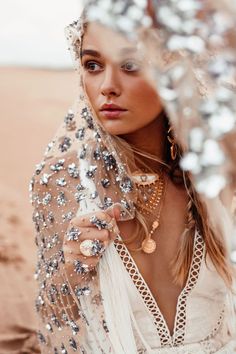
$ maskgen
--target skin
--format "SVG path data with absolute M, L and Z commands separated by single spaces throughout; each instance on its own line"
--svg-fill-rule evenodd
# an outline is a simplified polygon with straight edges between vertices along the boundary
M 83 78 L 83 84 L 91 104 L 101 124 L 110 134 L 119 135 L 135 146 L 153 154 L 158 158 L 163 160 L 164 143 L 165 133 L 163 123 L 159 115 L 163 108 L 157 93 L 148 79 L 147 63 L 137 51 L 135 46 L 120 36 L 114 38 L 115 34 L 99 25 L 94 23 L 90 23 L 84 36 L 82 52 Z M 157 242 L 157 250 L 151 254 L 146 254 L 142 252 L 131 252 L 132 256 L 138 267 L 140 272 L 148 285 L 165 319 L 171 334 L 173 331 L 178 297 L 182 289 L 179 285 L 174 283 L 170 265 L 176 254 L 180 240 L 180 236 L 185 228 L 186 208 L 188 197 L 185 189 L 175 186 L 167 175 L 166 177 L 167 187 L 160 222 L 160 226 L 153 237 Z M 104 232 L 99 236 L 99 232 L 89 221 L 91 215 L 73 218 L 69 227 L 76 225 L 81 229 L 84 239 L 101 238 L 107 245 L 114 240 L 114 233 Z M 135 229 L 134 220 L 122 222 L 117 221 L 119 213 L 116 209 L 99 216 L 117 226 L 123 239 L 128 239 Z M 99 110 L 101 105 L 111 102 L 128 110 L 116 119 L 105 117 Z M 78 243 L 65 242 L 65 256 L 68 266 L 69 273 L 71 273 L 71 262 L 79 257 L 78 248 Z M 82 260 L 93 267 L 99 260 L 98 256 L 87 259 L 80 255 Z M 136 248 L 141 246 L 134 241 L 130 246 Z M 149 161 L 153 168 L 158 167 Z M 137 61 L 141 64 L 137 70 Z M 129 50 L 129 55 L 123 54 Z
M 98 24 L 92 23 L 88 28 L 84 37 L 82 50 L 83 80 L 85 90 L 96 114 L 100 122 L 108 133 L 124 137 L 127 141 L 147 152 L 157 152 L 158 156 L 163 157 L 163 139 L 164 131 L 162 119 L 159 116 L 163 108 L 162 104 L 153 85 L 148 82 L 147 77 L 149 73 L 147 69 L 148 65 L 146 59 L 141 55 L 136 46 L 129 42 L 124 38 L 110 31 Z M 101 106 L 107 103 L 112 103 L 128 110 L 119 117 L 110 119 L 104 116 L 100 110 Z M 142 138 L 149 135 L 148 141 Z M 156 134 L 149 134 L 155 130 Z

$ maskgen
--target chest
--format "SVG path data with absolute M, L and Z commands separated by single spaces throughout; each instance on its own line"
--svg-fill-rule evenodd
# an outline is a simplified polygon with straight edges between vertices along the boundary
M 186 213 L 187 205 L 187 197 L 182 193 L 177 193 L 175 198 L 171 194 L 171 190 L 164 201 L 163 212 L 160 219 L 160 225 L 152 237 L 156 242 L 157 246 L 155 252 L 151 254 L 147 254 L 142 251 L 131 251 L 131 250 L 140 248 L 141 241 L 138 235 L 134 236 L 137 232 L 137 228 L 134 221 L 119 223 L 120 233 L 124 242 L 127 243 L 132 235 L 133 241 L 128 243 L 128 248 L 133 259 L 140 273 L 148 286 L 166 321 L 171 333 L 173 330 L 177 303 L 182 287 L 175 283 L 173 273 L 173 264 L 180 246 L 181 236 L 185 228 Z

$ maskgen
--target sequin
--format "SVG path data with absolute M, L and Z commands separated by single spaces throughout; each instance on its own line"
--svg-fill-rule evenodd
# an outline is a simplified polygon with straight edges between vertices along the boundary
M 102 153 L 102 155 L 106 168 L 108 171 L 116 168 L 117 164 L 116 165 L 116 161 L 112 154 L 110 153 L 106 150 L 105 149 Z
M 75 193 L 75 195 L 74 195 L 77 202 L 78 203 L 79 203 L 86 198 L 86 195 L 82 193 Z
M 104 208 L 106 209 L 112 206 L 113 204 L 113 202 L 111 198 L 109 197 L 104 197 Z
M 47 146 L 44 154 L 45 156 L 48 155 L 51 150 L 55 144 L 55 140 L 54 140 L 50 142 Z
M 94 135 L 95 140 L 99 143 L 101 143 L 101 136 L 97 130 Z
M 69 110 L 67 115 L 64 119 L 65 125 L 66 123 L 66 128 L 68 131 L 72 131 L 76 129 L 76 123 L 74 119 L 75 119 L 75 115 L 74 115 L 73 111 Z
M 51 239 L 53 246 L 57 246 L 55 245 L 59 244 L 59 234 L 57 233 L 55 233 L 52 237 Z
M 88 0 L 85 2 L 88 13 L 87 14 L 89 21 L 99 21 L 115 30 L 123 32 L 132 39 L 136 38 L 136 34 L 135 30 L 140 26 L 149 27 L 152 22 L 150 18 L 146 13 L 147 2 L 146 0 L 132 1 L 127 1 L 121 0 L 117 1 L 111 0 Z
M 34 188 L 35 182 L 35 178 L 33 178 L 35 177 L 31 178 L 29 185 L 29 192 L 32 192 Z
M 89 178 L 93 178 L 95 175 L 96 169 L 97 171 L 97 166 L 93 165 L 92 166 L 91 165 L 86 173 L 86 176 Z
M 65 222 L 69 220 L 69 221 L 72 220 L 73 216 L 74 218 L 74 213 L 71 211 L 67 213 L 62 215 L 62 221 Z
M 64 167 L 65 159 L 60 159 L 56 164 L 52 165 L 50 165 L 50 169 L 55 172 L 57 172 L 61 171 Z
M 61 290 L 60 288 L 62 295 L 66 296 L 69 295 L 70 295 L 70 289 L 68 285 L 69 284 L 62 284 L 61 286 Z
M 36 165 L 36 170 L 35 171 L 36 175 L 39 175 L 45 166 L 45 161 L 40 162 L 42 163 Z
M 98 196 L 98 192 L 96 191 L 90 194 L 90 199 L 96 199 Z
M 85 286 L 87 287 L 83 287 L 77 286 L 75 289 L 75 295 L 79 298 L 84 295 L 86 296 L 90 295 L 91 291 L 89 287 Z
M 45 303 L 43 297 L 40 295 L 36 298 L 35 303 L 36 311 L 39 312 L 44 305 Z
M 85 118 L 85 120 L 87 123 L 87 127 L 90 129 L 94 129 L 93 119 L 89 112 L 88 108 L 86 107 L 83 109 L 82 110 L 81 115 L 84 120 Z
M 133 185 L 132 180 L 128 177 L 124 177 L 120 183 L 120 188 L 122 192 L 127 193 L 131 192 L 133 189 Z
M 72 330 L 73 335 L 77 335 L 79 333 L 80 329 L 78 325 L 73 321 L 70 321 L 69 324 Z
M 46 324 L 46 328 L 49 332 L 53 332 L 53 329 L 50 323 L 48 323 Z
M 49 204 L 52 199 L 52 195 L 50 193 L 46 193 L 43 199 L 42 200 L 43 205 L 45 205 L 45 206 Z
M 102 242 L 98 240 L 93 240 L 92 244 L 91 253 L 94 256 L 98 256 L 104 252 L 105 251 L 105 247 L 103 243 L 104 242 Z
M 40 184 L 43 185 L 47 186 L 50 178 L 52 176 L 49 174 L 43 174 L 43 175 L 40 179 Z
M 107 229 L 108 224 L 107 221 L 103 220 L 100 219 L 95 216 L 92 216 L 90 219 L 91 224 L 97 227 L 99 229 L 97 230 Z
M 72 338 L 69 339 L 69 344 L 71 348 L 75 351 L 77 351 L 78 347 L 76 341 Z
M 68 353 L 67 349 L 66 349 L 64 344 L 62 344 L 61 347 L 61 354 L 68 354 Z
M 83 185 L 79 184 L 76 186 L 77 191 L 81 191 L 85 190 L 85 187 Z
M 52 211 L 50 211 L 47 216 L 47 221 L 51 224 L 53 224 L 55 219 Z
M 70 241 L 78 241 L 79 239 L 80 234 L 81 236 L 81 232 L 78 228 L 72 227 L 72 229 L 71 227 L 67 233 L 66 232 L 67 240 Z
M 102 324 L 103 322 L 103 327 L 106 333 L 109 333 L 109 330 L 107 324 L 105 320 L 103 320 Z
M 73 163 L 69 165 L 67 170 L 69 175 L 71 176 L 69 177 L 78 178 L 79 176 L 79 170 L 75 163 Z
M 68 151 L 68 150 L 71 146 L 72 143 L 70 138 L 69 137 L 65 137 L 61 140 L 63 141 L 59 144 L 59 147 L 58 147 L 61 152 L 65 152 Z
M 65 206 L 67 201 L 66 196 L 65 198 L 65 194 L 64 192 L 60 192 L 58 196 L 57 197 L 57 202 L 59 206 Z
M 75 135 L 77 139 L 82 141 L 84 139 L 85 135 L 85 128 L 80 128 L 82 129 L 78 129 Z
M 104 188 L 108 188 L 110 185 L 110 181 L 106 178 L 104 179 L 103 180 L 102 178 L 101 183 Z
M 42 333 L 39 331 L 37 334 L 38 339 L 42 344 L 46 344 L 46 340 Z
M 81 261 L 78 260 L 74 262 L 74 267 L 75 265 L 74 271 L 78 274 L 83 275 L 88 273 L 89 271 L 89 266 L 86 264 L 81 262 Z
M 94 160 L 99 161 L 101 158 L 102 157 L 101 150 L 100 148 L 96 148 L 93 153 L 93 156 Z
M 61 250 L 63 249 L 59 250 L 57 255 L 58 257 L 58 261 L 61 263 L 65 264 L 65 259 L 63 250 Z
M 62 327 L 58 319 L 55 315 L 52 315 L 51 318 L 52 323 L 60 330 L 62 330 Z
M 87 145 L 82 145 L 81 152 L 80 150 L 79 157 L 81 159 L 85 159 L 87 151 Z
M 66 180 L 64 179 L 66 178 L 61 178 L 56 180 L 56 185 L 61 187 L 65 187 L 67 184 Z

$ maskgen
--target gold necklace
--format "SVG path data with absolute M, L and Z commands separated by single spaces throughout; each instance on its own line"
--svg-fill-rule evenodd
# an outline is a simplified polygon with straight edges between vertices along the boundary
M 165 182 L 162 170 L 159 174 L 146 174 L 134 173 L 133 179 L 137 186 L 139 191 L 139 195 L 138 199 L 136 203 L 137 207 L 142 214 L 151 215 L 158 207 L 158 213 L 157 218 L 153 221 L 152 225 L 151 230 L 142 243 L 142 249 L 144 252 L 149 254 L 154 252 L 156 248 L 156 242 L 152 238 L 154 233 L 160 224 L 160 218 L 161 212 L 163 205 L 163 193 L 166 189 L 165 188 Z M 146 199 L 145 188 L 148 188 L 148 194 L 150 195 L 149 200 Z
M 138 188 L 138 196 L 136 204 L 138 208 L 143 215 L 151 215 L 156 209 L 160 202 L 164 186 L 162 174 L 143 174 L 141 175 L 137 173 L 132 176 Z

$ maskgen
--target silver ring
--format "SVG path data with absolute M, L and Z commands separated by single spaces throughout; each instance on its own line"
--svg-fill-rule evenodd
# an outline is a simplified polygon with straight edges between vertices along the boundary
M 81 242 L 79 247 L 80 249 L 81 254 L 88 257 L 97 256 L 98 256 L 104 252 L 105 250 L 104 243 L 98 240 L 90 240 L 88 239 Z

